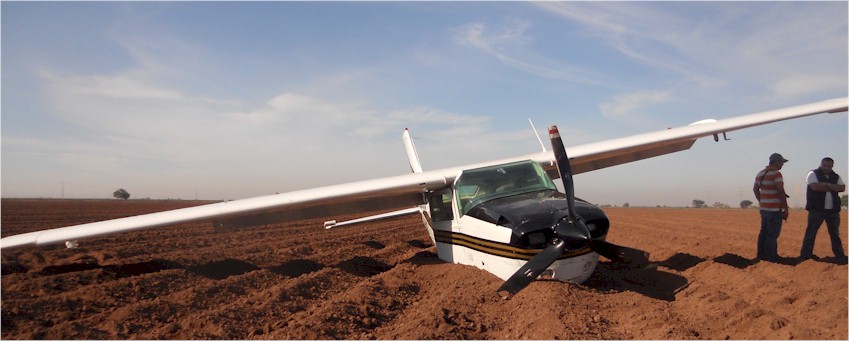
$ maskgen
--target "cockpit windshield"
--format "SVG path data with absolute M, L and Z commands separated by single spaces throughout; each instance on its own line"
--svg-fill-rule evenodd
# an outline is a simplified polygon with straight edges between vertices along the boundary
M 482 202 L 498 198 L 529 192 L 545 190 L 556 190 L 556 186 L 548 176 L 545 171 L 538 163 L 531 161 L 518 162 L 463 171 L 455 184 L 456 195 L 461 215 L 465 215 L 472 208 Z

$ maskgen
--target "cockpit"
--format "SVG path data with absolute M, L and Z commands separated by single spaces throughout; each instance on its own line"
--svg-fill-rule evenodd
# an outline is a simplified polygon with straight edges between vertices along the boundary
M 498 198 L 515 195 L 522 193 L 546 190 L 556 190 L 556 187 L 545 171 L 539 164 L 530 160 L 463 171 L 455 183 L 457 201 L 461 215 L 466 215 L 470 209 L 483 202 Z

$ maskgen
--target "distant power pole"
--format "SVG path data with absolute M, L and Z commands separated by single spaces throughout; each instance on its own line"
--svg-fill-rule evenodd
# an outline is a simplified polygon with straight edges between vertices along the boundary
M 65 182 L 62 182 L 61 194 L 61 198 L 64 199 L 65 197 Z

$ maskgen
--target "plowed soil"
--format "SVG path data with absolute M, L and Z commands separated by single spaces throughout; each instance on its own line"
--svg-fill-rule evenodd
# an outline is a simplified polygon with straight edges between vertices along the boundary
M 753 261 L 759 222 L 757 210 L 726 209 L 606 208 L 613 225 L 608 241 L 647 250 L 658 268 L 623 270 L 603 259 L 593 277 L 581 285 L 539 279 L 515 296 L 506 299 L 495 292 L 503 281 L 475 267 L 440 262 L 418 215 L 324 230 L 320 220 L 216 233 L 210 224 L 188 224 L 86 240 L 76 249 L 53 246 L 2 251 L 2 339 L 546 339 L 848 339 L 848 267 L 832 257 L 825 226 L 820 231 L 814 253 L 821 259 L 798 261 L 807 212 L 793 211 L 781 234 L 779 251 L 786 259 L 778 263 Z M 116 200 L 2 200 L 2 236 L 31 231 L 202 204 L 190 201 Z M 844 212 L 841 231 L 847 249 L 847 216 Z

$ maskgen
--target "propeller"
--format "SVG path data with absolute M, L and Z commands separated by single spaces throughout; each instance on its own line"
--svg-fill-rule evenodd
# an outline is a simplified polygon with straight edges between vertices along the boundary
M 556 164 L 564 187 L 567 203 L 567 215 L 560 220 L 552 227 L 554 231 L 553 238 L 542 251 L 533 257 L 510 277 L 498 290 L 498 292 L 507 291 L 512 294 L 516 294 L 532 282 L 541 274 L 568 249 L 575 250 L 588 247 L 598 254 L 613 261 L 628 264 L 632 266 L 641 266 L 649 263 L 647 252 L 618 245 L 599 239 L 592 238 L 588 228 L 581 218 L 576 215 L 574 187 L 570 163 L 557 127 L 553 125 L 549 127 L 550 140 L 555 154 Z

